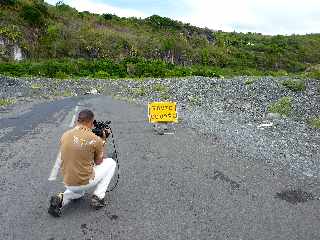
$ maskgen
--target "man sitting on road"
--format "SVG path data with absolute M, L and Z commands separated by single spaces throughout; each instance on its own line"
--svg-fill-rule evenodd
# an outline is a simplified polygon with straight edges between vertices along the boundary
M 104 198 L 109 184 L 113 176 L 116 166 L 116 162 L 111 158 L 104 159 L 104 147 L 106 140 L 106 136 L 110 134 L 109 130 L 105 130 L 103 138 L 97 136 L 92 132 L 94 117 L 92 110 L 84 110 L 79 113 L 77 121 L 78 123 L 76 127 L 65 132 L 61 138 L 60 142 L 61 160 L 61 169 L 66 189 L 64 193 L 59 193 L 51 197 L 48 212 L 55 217 L 59 217 L 61 214 L 61 209 L 72 200 L 80 198 L 85 195 L 85 191 L 95 187 L 91 201 L 91 205 L 96 209 L 106 206 Z

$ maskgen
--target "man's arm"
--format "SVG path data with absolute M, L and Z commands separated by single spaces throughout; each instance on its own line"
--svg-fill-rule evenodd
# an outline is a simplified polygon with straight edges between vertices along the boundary
M 103 161 L 104 157 L 104 146 L 105 141 L 101 139 L 102 140 L 98 139 L 100 140 L 96 143 L 95 155 L 94 158 L 94 162 L 96 165 L 100 165 Z

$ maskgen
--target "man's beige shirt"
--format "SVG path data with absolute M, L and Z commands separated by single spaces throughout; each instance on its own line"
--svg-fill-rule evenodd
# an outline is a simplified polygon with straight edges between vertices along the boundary
M 93 168 L 94 164 L 94 160 L 103 154 L 103 148 L 104 144 L 102 139 L 94 134 L 90 129 L 83 126 L 77 126 L 72 129 L 65 132 L 61 138 L 60 147 L 62 164 L 61 162 L 61 169 L 64 180 L 64 184 L 68 186 L 79 186 L 88 184 L 90 179 L 94 179 L 94 172 Z

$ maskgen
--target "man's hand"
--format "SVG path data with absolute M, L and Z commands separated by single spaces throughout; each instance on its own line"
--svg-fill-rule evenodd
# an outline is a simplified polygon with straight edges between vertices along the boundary
M 100 165 L 102 163 L 104 158 L 102 154 L 102 157 L 99 158 L 95 160 L 95 165 Z
M 101 137 L 105 142 L 106 140 L 109 136 L 111 134 L 111 130 L 110 129 L 106 129 L 104 130 L 103 131 L 103 136 Z
M 102 131 L 103 133 L 101 137 L 104 142 L 106 139 L 106 134 L 105 130 Z
M 95 165 L 99 165 L 103 162 L 104 156 L 104 149 L 102 149 L 99 155 L 95 156 L 95 157 L 94 161 Z M 103 142 L 103 146 L 104 146 L 106 142 L 104 139 Z
M 108 138 L 111 133 L 111 128 L 110 130 L 109 128 L 105 130 L 106 138 Z

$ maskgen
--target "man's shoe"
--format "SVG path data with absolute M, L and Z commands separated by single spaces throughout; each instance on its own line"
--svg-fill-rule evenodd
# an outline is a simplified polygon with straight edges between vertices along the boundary
M 48 213 L 55 217 L 59 217 L 61 216 L 61 212 L 63 199 L 63 193 L 59 193 L 51 197 L 50 201 L 50 205 L 48 211 Z
M 106 206 L 105 200 L 103 199 L 98 198 L 96 195 L 93 195 L 91 201 L 91 206 L 97 210 L 101 208 Z

